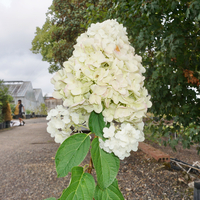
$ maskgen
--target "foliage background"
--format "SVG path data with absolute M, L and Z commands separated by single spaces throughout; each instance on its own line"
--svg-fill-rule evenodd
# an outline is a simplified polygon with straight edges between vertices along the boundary
M 200 99 L 196 97 L 199 92 L 200 62 L 200 37 L 199 33 L 200 27 L 199 23 L 200 19 L 200 1 L 174 1 L 169 1 L 124 1 L 116 2 L 117 6 L 111 16 L 117 17 L 117 14 L 127 11 L 125 15 L 121 15 L 117 19 L 125 25 L 129 34 L 131 42 L 135 48 L 137 53 L 143 57 L 143 65 L 146 66 L 146 80 L 145 84 L 152 97 L 152 101 L 153 105 L 150 112 L 157 116 L 160 123 L 152 127 L 151 131 L 157 131 L 170 139 L 168 141 L 173 148 L 181 140 L 184 147 L 188 147 L 196 140 L 197 144 L 200 142 L 198 133 L 200 121 L 199 115 L 200 111 Z M 191 126 L 192 123 L 194 129 L 187 134 L 185 128 Z M 166 126 L 166 121 L 172 120 L 173 126 Z M 172 133 L 178 133 L 175 140 Z

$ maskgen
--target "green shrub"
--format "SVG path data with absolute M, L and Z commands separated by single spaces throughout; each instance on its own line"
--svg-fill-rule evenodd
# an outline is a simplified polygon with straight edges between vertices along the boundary
M 13 99 L 13 97 L 9 95 L 8 87 L 4 84 L 3 80 L 0 80 L 0 123 L 3 122 L 4 116 L 3 112 L 2 114 L 2 109 L 6 104 L 7 102 L 11 102 Z

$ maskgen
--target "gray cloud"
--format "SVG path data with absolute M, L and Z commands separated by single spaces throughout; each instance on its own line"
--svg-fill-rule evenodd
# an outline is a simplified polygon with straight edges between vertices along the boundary
M 31 43 L 34 37 L 37 25 L 39 28 L 44 24 L 46 17 L 45 13 L 47 12 L 48 8 L 52 3 L 52 0 L 14 0 L 10 0 L 10 7 L 8 3 L 8 5 L 2 4 L 3 0 L 0 0 L 0 18 L 1 16 L 0 26 L 0 79 L 9 80 L 9 81 L 14 80 L 31 81 L 34 88 L 41 88 L 44 94 L 53 92 L 53 86 L 50 82 L 50 78 L 54 75 L 48 73 L 48 69 L 49 65 L 47 62 L 43 62 L 41 56 L 33 54 L 29 49 L 31 48 Z

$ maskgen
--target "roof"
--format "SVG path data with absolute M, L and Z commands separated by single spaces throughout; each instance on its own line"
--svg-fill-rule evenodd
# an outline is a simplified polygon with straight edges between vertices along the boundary
M 52 97 L 45 97 L 45 99 L 53 99 L 54 100 L 56 98 Z
M 8 86 L 9 89 L 8 89 L 11 96 L 16 97 L 21 97 L 25 96 L 26 93 L 28 89 L 29 88 L 31 87 L 32 89 L 32 85 L 30 81 L 4 81 L 4 83 L 7 87 Z

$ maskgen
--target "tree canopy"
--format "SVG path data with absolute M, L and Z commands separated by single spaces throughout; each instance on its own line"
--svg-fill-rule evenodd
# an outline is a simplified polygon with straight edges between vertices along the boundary
M 35 37 L 32 42 L 32 46 L 31 51 L 36 54 L 40 53 L 42 56 L 42 60 L 50 63 L 49 72 L 53 73 L 57 71 L 63 67 L 62 63 L 70 58 L 74 49 L 73 47 L 76 43 L 76 39 L 81 33 L 85 32 L 86 28 L 92 23 L 105 20 L 108 16 L 107 10 L 112 7 L 112 1 L 98 0 L 69 0 L 65 1 L 61 0 L 54 0 L 48 10 L 46 14 L 47 18 L 42 28 L 36 27 Z
M 86 10 L 86 1 L 82 0 L 72 1 L 54 0 L 48 11 L 46 15 L 47 15 L 46 21 L 42 28 L 37 27 L 36 30 L 35 36 L 32 42 L 32 46 L 31 51 L 34 53 L 40 53 L 43 57 L 43 61 L 46 61 L 50 63 L 49 72 L 52 73 L 62 68 L 63 62 L 67 60 L 71 56 L 73 51 L 73 47 L 79 34 L 85 31 L 85 27 L 83 25 L 87 21 L 84 17 Z
M 52 33 L 57 27 L 53 25 L 52 24 L 52 23 L 49 16 L 48 15 L 45 23 L 42 28 L 36 27 L 36 31 L 35 33 L 36 35 L 32 42 L 32 46 L 31 51 L 36 54 L 39 53 L 42 55 L 42 60 L 50 63 L 49 72 L 52 73 L 55 71 L 59 70 L 62 63 L 61 63 L 55 59 L 55 58 L 53 55 L 53 49 L 55 45 L 56 47 L 56 42 L 52 37 Z

